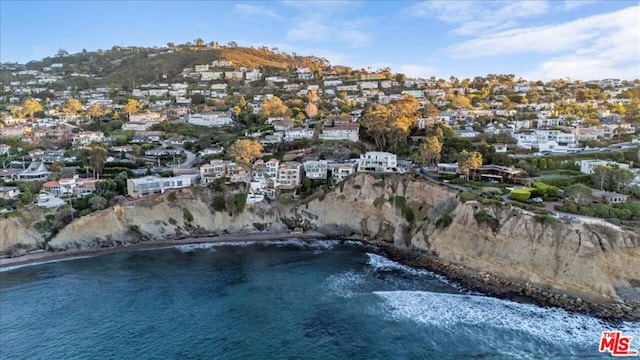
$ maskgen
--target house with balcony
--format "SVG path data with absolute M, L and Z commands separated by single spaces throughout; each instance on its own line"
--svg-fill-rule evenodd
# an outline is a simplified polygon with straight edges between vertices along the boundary
M 84 132 L 73 134 L 72 141 L 75 146 L 86 146 L 92 143 L 101 143 L 105 139 L 103 131 L 84 131 Z
M 585 174 L 589 174 L 589 175 L 594 173 L 594 169 L 598 166 L 605 166 L 614 167 L 614 166 L 629 170 L 630 170 L 629 164 L 625 163 L 619 163 L 614 161 L 606 160 L 582 160 L 575 163 L 580 166 L 580 171 Z
M 212 112 L 208 113 L 199 113 L 190 115 L 187 119 L 187 122 L 195 125 L 211 127 L 216 127 L 232 125 L 233 121 L 230 115 L 224 112 Z
M 196 183 L 197 175 L 181 175 L 177 176 L 169 177 L 147 176 L 141 178 L 127 179 L 127 192 L 130 197 L 139 197 L 154 194 L 161 194 L 170 189 L 175 189 L 189 187 Z
M 301 179 L 301 171 L 302 167 L 300 163 L 296 162 L 284 162 L 279 165 L 277 177 L 276 182 L 278 189 L 288 190 L 292 190 L 296 188 L 300 185 Z
M 0 199 L 9 200 L 18 198 L 21 194 L 19 188 L 14 186 L 0 186 Z
M 332 127 L 328 127 L 323 129 L 320 135 L 320 139 L 325 140 L 331 140 L 348 141 L 359 142 L 359 123 L 338 123 Z
M 440 175 L 455 175 L 459 174 L 459 168 L 458 163 L 438 163 L 437 166 L 437 174 Z
M 304 128 L 296 128 L 292 129 L 286 130 L 284 132 L 284 141 L 292 141 L 300 139 L 313 139 L 314 135 L 314 129 Z
M 216 180 L 222 178 L 226 177 L 226 165 L 224 161 L 219 159 L 214 159 L 216 160 L 211 160 L 209 164 L 202 165 L 200 168 L 200 179 L 203 184 L 207 184 Z
M 62 178 L 58 180 L 50 181 L 43 183 L 42 189 L 47 192 L 56 196 L 67 195 L 75 195 L 81 197 L 95 192 L 96 184 L 101 180 L 95 179 L 90 179 L 80 178 L 77 174 L 70 178 Z
M 359 157 L 357 165 L 357 172 L 396 172 L 398 167 L 397 162 L 397 156 L 394 154 L 386 152 L 378 152 L 375 151 L 371 152 L 367 152 Z
M 481 181 L 497 181 L 501 183 L 524 185 L 528 186 L 532 184 L 533 180 L 528 176 L 527 172 L 521 169 L 497 165 L 483 165 L 476 169 L 470 169 L 469 174 L 470 179 Z
M 306 177 L 312 180 L 326 180 L 328 172 L 328 162 L 325 160 L 308 160 L 303 163 L 304 173 Z
M 332 180 L 336 183 L 343 181 L 347 177 L 352 174 L 356 173 L 356 164 L 350 163 L 329 163 L 328 168 L 331 173 Z
M 43 162 L 32 162 L 28 167 L 28 168 L 17 174 L 17 179 L 25 181 L 39 181 L 48 180 L 50 173 L 47 168 Z

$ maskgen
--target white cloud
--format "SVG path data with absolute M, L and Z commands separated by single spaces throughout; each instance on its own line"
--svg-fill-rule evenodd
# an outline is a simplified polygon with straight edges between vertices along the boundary
M 289 17 L 292 21 L 285 33 L 284 42 L 290 43 L 311 42 L 315 44 L 339 44 L 354 48 L 364 47 L 370 43 L 371 37 L 368 27 L 372 25 L 373 19 L 354 16 L 363 3 L 359 1 L 282 1 L 292 12 Z
M 405 14 L 415 17 L 434 17 L 448 24 L 458 24 L 453 32 L 458 35 L 473 35 L 483 32 L 490 32 L 507 29 L 517 26 L 520 20 L 542 15 L 549 11 L 549 5 L 547 1 L 485 1 L 481 2 L 467 1 L 429 1 L 418 3 L 404 10 Z
M 561 10 L 569 11 L 586 5 L 589 5 L 596 2 L 595 0 L 566 0 L 564 1 L 563 1 L 561 6 Z
M 628 58 L 632 55 L 638 57 L 638 46 L 640 39 L 640 26 L 638 22 L 638 14 L 640 7 L 632 7 L 607 14 L 597 15 L 572 21 L 567 23 L 555 25 L 513 29 L 470 40 L 464 41 L 449 47 L 446 52 L 455 57 L 467 57 L 490 56 L 523 53 L 558 53 L 572 51 L 588 54 L 605 51 L 614 56 Z M 623 47 L 627 51 L 631 50 L 632 54 L 622 52 L 616 47 Z M 612 45 L 616 45 L 615 49 Z
M 267 17 L 273 19 L 281 19 L 281 17 L 275 12 L 260 6 L 253 5 L 247 4 L 236 4 L 233 9 L 233 12 L 237 14 L 251 16 L 260 16 Z

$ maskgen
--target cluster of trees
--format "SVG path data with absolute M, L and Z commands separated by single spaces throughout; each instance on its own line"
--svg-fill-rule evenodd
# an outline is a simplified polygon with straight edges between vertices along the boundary
M 632 172 L 618 166 L 613 166 L 599 165 L 594 168 L 591 180 L 593 185 L 600 190 L 613 191 L 618 192 L 625 188 L 630 183 L 634 180 L 634 176 Z
M 380 104 L 373 104 L 366 108 L 361 119 L 361 124 L 365 129 L 366 133 L 372 138 L 378 149 L 397 151 L 401 144 L 406 144 L 410 128 L 416 121 L 420 114 L 418 110 L 419 106 L 418 100 L 410 96 L 404 96 L 402 99 L 390 102 L 388 105 Z

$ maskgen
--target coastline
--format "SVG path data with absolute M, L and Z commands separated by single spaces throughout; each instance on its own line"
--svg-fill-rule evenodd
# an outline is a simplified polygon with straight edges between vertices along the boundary
M 441 275 L 471 290 L 479 291 L 489 296 L 519 302 L 535 304 L 542 307 L 559 307 L 571 312 L 579 313 L 610 321 L 640 321 L 640 303 L 621 303 L 601 304 L 575 296 L 564 294 L 559 291 L 540 289 L 528 283 L 523 283 L 503 278 L 466 266 L 444 262 L 436 257 L 414 249 L 400 249 L 387 242 L 381 241 L 372 241 L 367 239 L 329 236 L 315 231 L 307 231 L 302 233 L 292 232 L 264 233 L 241 233 L 178 238 L 145 242 L 120 246 L 56 252 L 44 251 L 34 252 L 16 257 L 0 258 L 0 270 L 33 265 L 134 251 L 159 249 L 179 245 L 186 245 L 208 243 L 225 243 L 262 242 L 293 239 L 310 240 L 336 239 L 341 240 L 356 240 L 376 246 L 390 259 L 409 266 L 428 270 Z
M 258 242 L 293 239 L 313 239 L 318 240 L 328 238 L 327 235 L 313 231 L 309 231 L 302 233 L 287 232 L 273 233 L 255 233 L 233 234 L 214 235 L 198 237 L 189 237 L 163 240 L 156 240 L 114 247 L 110 247 L 54 252 L 43 250 L 15 257 L 0 258 L 0 270 L 17 266 L 37 265 L 43 263 L 64 260 L 71 260 L 77 258 L 91 257 L 140 250 L 150 250 L 179 245 L 186 245 L 204 243 L 216 243 L 227 242 L 231 243 L 252 242 Z

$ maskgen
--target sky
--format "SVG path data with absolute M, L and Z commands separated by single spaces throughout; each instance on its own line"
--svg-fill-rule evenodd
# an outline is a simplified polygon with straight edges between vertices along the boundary
M 573 79 L 583 81 L 607 78 L 640 79 L 640 1 L 543 0 L 499 1 L 241 1 L 28 1 L 1 0 L 0 5 L 0 62 L 26 62 L 56 55 L 59 48 L 74 53 L 86 50 L 109 49 L 114 46 L 163 46 L 169 42 L 184 43 L 200 38 L 224 44 L 234 40 L 239 46 L 266 46 L 286 52 L 324 57 L 333 64 L 375 70 L 386 67 L 411 77 L 465 78 L 490 74 L 512 74 L 530 80 Z

